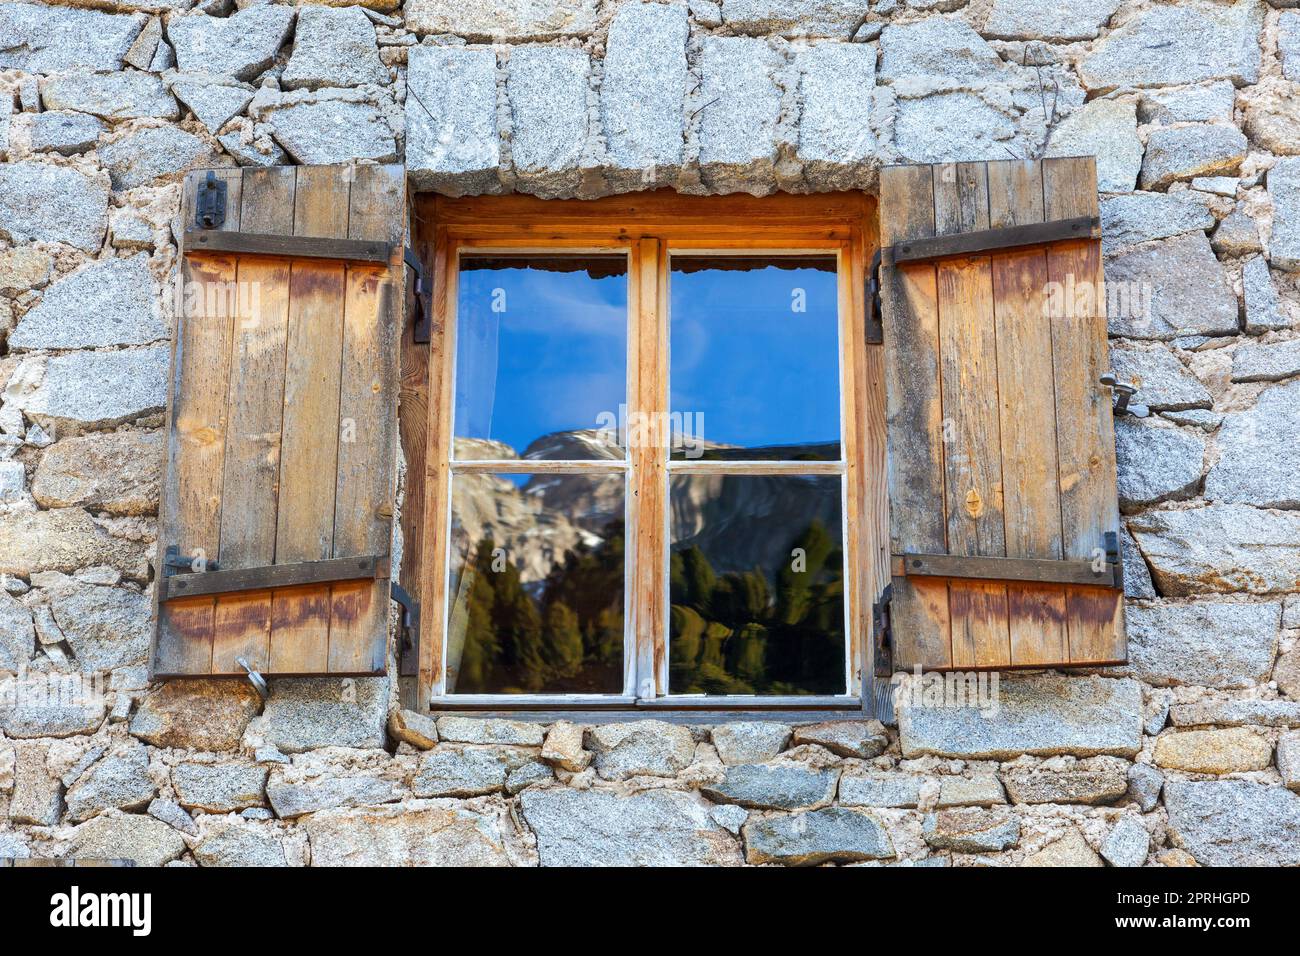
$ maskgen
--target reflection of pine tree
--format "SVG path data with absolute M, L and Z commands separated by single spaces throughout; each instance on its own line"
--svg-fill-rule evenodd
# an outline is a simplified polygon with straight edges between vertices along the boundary
M 805 558 L 801 570 L 793 570 L 793 559 L 776 570 L 774 591 L 762 569 L 728 573 L 718 577 L 700 548 L 693 546 L 674 553 L 671 560 L 670 681 L 676 693 L 824 694 L 844 691 L 843 555 L 821 521 L 814 520 L 791 544 L 787 553 L 800 548 Z
M 622 520 L 608 523 L 601 542 L 595 546 L 582 545 L 568 552 L 533 593 L 524 585 L 519 567 L 508 562 L 502 570 L 493 570 L 495 542 L 489 536 L 479 541 L 463 571 L 463 591 L 467 591 L 466 635 L 455 689 L 457 693 L 579 692 L 616 693 L 621 690 L 623 655 L 624 532 Z

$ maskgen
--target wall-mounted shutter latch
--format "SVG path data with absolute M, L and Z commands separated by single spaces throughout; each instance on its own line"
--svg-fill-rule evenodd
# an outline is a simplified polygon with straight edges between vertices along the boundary
M 227 190 L 226 182 L 216 176 L 214 170 L 208 170 L 206 177 L 199 182 L 196 190 L 195 215 L 195 226 L 201 229 L 220 229 L 226 221 Z
M 878 601 L 873 604 L 872 617 L 872 630 L 874 638 L 874 673 L 877 678 L 889 678 L 893 673 L 892 655 L 892 642 L 890 608 L 892 593 L 892 586 L 887 584 Z
M 398 582 L 392 580 L 390 590 L 391 599 L 402 608 L 402 616 L 400 628 L 398 656 L 399 662 L 399 675 L 404 676 L 413 676 L 418 673 L 418 658 L 420 605 Z

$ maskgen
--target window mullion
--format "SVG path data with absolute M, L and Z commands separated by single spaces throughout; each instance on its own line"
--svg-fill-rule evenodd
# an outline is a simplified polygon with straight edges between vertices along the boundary
M 633 692 L 639 698 L 652 698 L 664 692 L 662 677 L 665 666 L 664 628 L 666 591 L 664 584 L 666 504 L 666 449 L 658 428 L 665 410 L 667 346 L 662 291 L 665 284 L 665 259 L 663 243 L 655 238 L 638 239 L 633 248 L 633 292 L 630 383 L 630 413 L 627 418 L 627 439 L 631 472 L 633 522 L 635 542 L 631 549 L 629 601 L 634 665 Z

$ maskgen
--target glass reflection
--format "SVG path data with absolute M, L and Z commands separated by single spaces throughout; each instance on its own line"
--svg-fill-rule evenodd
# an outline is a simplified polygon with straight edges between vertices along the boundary
M 520 475 L 454 475 L 452 482 L 451 566 L 446 670 L 448 693 L 576 693 L 617 694 L 623 691 L 624 609 L 624 478 L 620 475 L 595 476 L 546 474 Z
M 600 430 L 626 401 L 627 332 L 627 265 L 625 256 L 464 256 L 461 260 L 458 294 L 454 450 L 458 460 L 527 458 L 545 460 L 623 458 L 615 432 Z
M 670 377 L 672 422 L 676 434 L 673 458 L 780 460 L 839 460 L 840 409 L 836 259 L 827 256 L 701 257 L 673 256 L 670 277 Z
M 676 476 L 670 484 L 671 529 L 669 685 L 672 694 L 742 694 L 775 695 L 838 694 L 846 693 L 841 479 L 837 476 Z

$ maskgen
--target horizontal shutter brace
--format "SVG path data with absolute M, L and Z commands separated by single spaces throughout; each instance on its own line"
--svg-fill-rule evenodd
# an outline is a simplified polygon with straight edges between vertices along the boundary
M 213 252 L 279 256 L 297 258 L 317 258 L 371 262 L 388 264 L 393 251 L 393 244 L 382 241 L 239 232 L 208 228 L 189 228 L 184 235 L 186 253 Z
M 1107 532 L 1096 560 L 1063 560 L 910 553 L 892 555 L 891 572 L 894 577 L 906 576 L 960 578 L 984 580 L 1086 585 L 1123 589 L 1122 562 L 1116 532 Z
M 934 237 L 908 240 L 882 249 L 882 261 L 886 266 L 927 261 L 949 257 L 972 255 L 1059 242 L 1100 238 L 1100 219 L 1092 215 L 1030 224 Z
M 391 561 L 387 555 L 367 555 L 363 556 L 248 568 L 218 570 L 212 562 L 207 563 L 206 570 L 193 571 L 189 563 L 178 560 L 172 563 L 164 561 L 164 574 L 158 583 L 161 601 L 207 594 L 218 594 L 357 580 L 389 578 Z M 175 545 L 166 549 L 169 560 L 177 555 Z M 179 571 L 183 566 L 188 573 Z

